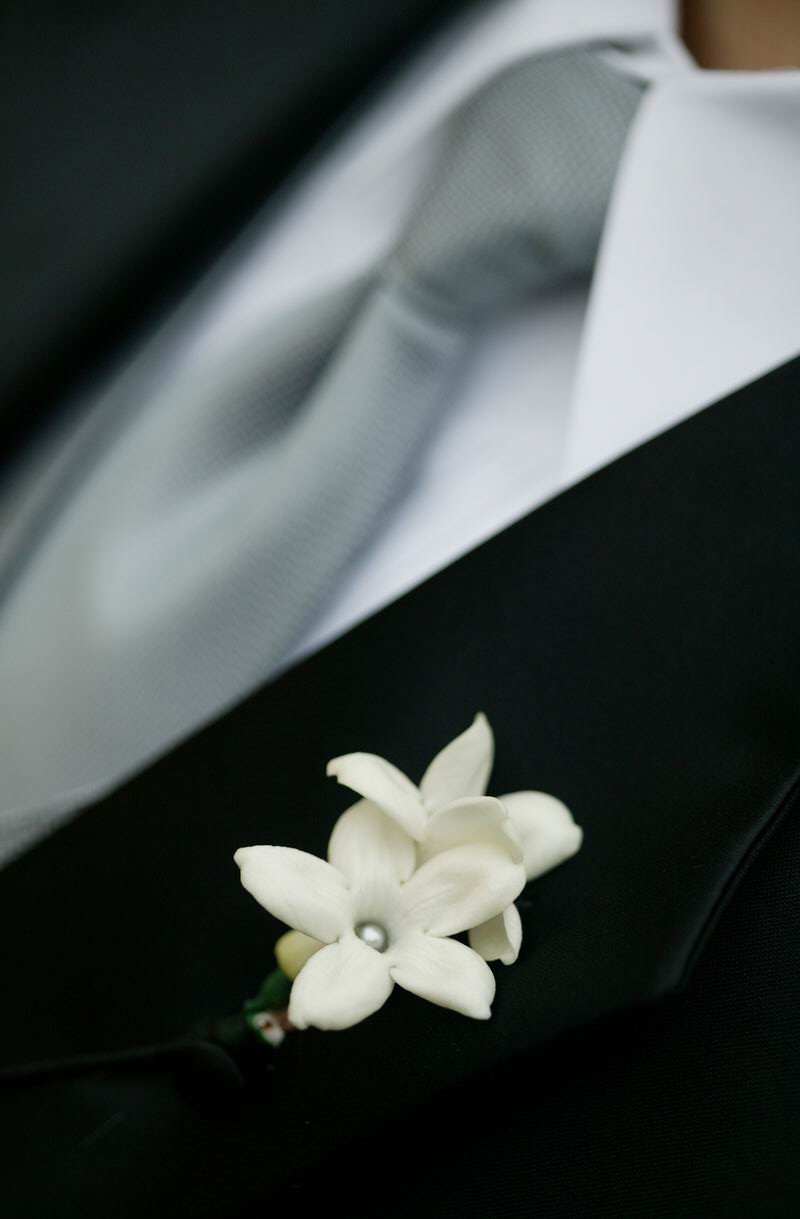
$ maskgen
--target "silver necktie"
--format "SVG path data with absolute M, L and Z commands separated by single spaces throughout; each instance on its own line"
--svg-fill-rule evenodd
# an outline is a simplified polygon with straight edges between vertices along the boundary
M 407 481 L 422 446 L 452 398 L 483 320 L 568 278 L 590 273 L 621 151 L 642 89 L 610 68 L 590 49 L 519 62 L 488 83 L 455 114 L 446 150 L 393 252 L 371 276 L 306 306 L 208 372 L 167 384 L 148 402 L 115 408 L 115 422 L 82 459 L 81 478 L 50 505 L 35 546 L 16 567 L 0 608 L 0 687 L 4 695 L 0 741 L 0 858 L 21 847 L 65 813 L 224 709 L 273 673 L 330 598 L 350 563 L 377 530 Z

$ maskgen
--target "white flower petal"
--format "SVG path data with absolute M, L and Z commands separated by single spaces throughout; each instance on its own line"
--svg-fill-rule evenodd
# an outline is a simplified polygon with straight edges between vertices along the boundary
M 516 826 L 504 806 L 499 800 L 489 797 L 475 797 L 456 801 L 432 814 L 428 822 L 425 837 L 420 845 L 420 859 L 425 860 L 453 847 L 470 844 L 477 845 L 490 845 L 506 851 L 514 863 L 522 863 L 523 852 Z
M 352 753 L 332 760 L 328 763 L 327 774 L 376 804 L 413 838 L 418 839 L 423 835 L 427 816 L 419 791 L 406 775 L 387 761 L 373 754 L 363 753 Z
M 271 846 L 254 846 L 237 849 L 234 858 L 241 870 L 241 883 L 272 916 L 326 944 L 336 940 L 352 925 L 352 898 L 344 877 L 327 862 L 305 852 L 291 848 Z
M 469 945 L 486 961 L 500 960 L 503 964 L 510 965 L 517 961 L 522 939 L 522 926 L 520 916 L 516 906 L 511 903 L 502 913 L 469 931 Z
M 332 833 L 328 849 L 328 861 L 345 876 L 354 890 L 392 888 L 408 879 L 414 870 L 416 862 L 416 847 L 413 839 L 376 805 L 368 800 L 361 800 L 340 816 Z
M 524 870 L 521 864 L 514 864 L 506 852 L 493 847 L 468 845 L 450 849 L 425 862 L 402 888 L 399 909 L 401 924 L 439 936 L 454 935 L 478 925 L 499 913 L 518 896 L 525 884 Z
M 479 956 L 465 945 L 454 940 L 415 933 L 402 939 L 394 953 L 390 973 L 396 983 L 405 989 L 429 1001 L 477 1019 L 489 1019 L 495 991 L 495 980 L 491 970 Z
M 420 791 L 428 809 L 434 811 L 458 799 L 471 796 L 482 796 L 486 790 L 494 759 L 494 740 L 491 728 L 485 715 L 478 713 L 470 727 L 441 750 L 428 767 L 420 783 Z
M 574 821 L 569 810 L 560 800 L 544 792 L 524 791 L 505 795 L 501 799 L 515 823 L 523 846 L 525 870 L 528 880 L 543 874 L 568 859 L 579 850 L 583 839 L 583 831 Z
M 366 946 L 351 934 L 338 943 L 329 945 L 311 957 L 298 976 L 292 988 L 288 1013 L 290 1022 L 298 1029 L 313 1027 L 328 1030 L 348 1028 L 380 1009 L 394 988 L 386 957 Z

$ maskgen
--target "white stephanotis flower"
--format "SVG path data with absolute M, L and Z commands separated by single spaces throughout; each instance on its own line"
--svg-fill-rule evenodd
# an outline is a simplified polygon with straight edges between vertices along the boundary
M 426 999 L 478 1019 L 488 1019 L 495 988 L 493 974 L 479 954 L 451 937 L 500 914 L 525 886 L 525 876 L 518 847 L 504 848 L 492 842 L 457 845 L 418 865 L 414 840 L 370 800 L 361 800 L 338 819 L 329 844 L 328 862 L 296 849 L 271 846 L 242 847 L 235 854 L 244 887 L 275 917 L 325 945 L 303 964 L 292 987 L 288 1017 L 296 1028 L 343 1029 L 379 1010 L 396 984 Z M 461 802 L 465 816 L 508 821 L 499 801 L 483 798 Z
M 458 808 L 458 801 L 485 795 L 494 759 L 494 737 L 487 717 L 480 712 L 468 729 L 447 745 L 432 761 L 417 787 L 403 772 L 375 754 L 355 753 L 332 759 L 326 772 L 360 795 L 373 801 L 416 841 L 419 861 L 426 861 L 454 847 L 477 842 L 497 841 L 498 833 L 508 835 L 508 826 L 502 829 L 497 817 L 478 806 L 469 810 Z M 532 880 L 570 858 L 581 846 L 583 835 L 566 806 L 557 798 L 539 791 L 519 791 L 499 797 L 513 822 L 522 848 L 526 879 Z M 523 934 L 517 906 L 511 903 L 502 911 L 470 928 L 470 945 L 485 959 L 511 964 L 517 959 Z

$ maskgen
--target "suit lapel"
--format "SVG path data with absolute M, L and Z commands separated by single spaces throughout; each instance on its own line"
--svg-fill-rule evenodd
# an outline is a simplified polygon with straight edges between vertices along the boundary
M 794 361 L 610 466 L 511 528 L 266 688 L 48 840 L 0 875 L 0 919 L 15 932 L 7 946 L 1 1040 L 15 1061 L 145 1042 L 178 1034 L 196 1018 L 234 1008 L 270 967 L 271 944 L 280 930 L 240 888 L 231 856 L 238 845 L 266 840 L 323 853 L 330 828 L 348 796 L 322 778 L 327 758 L 355 749 L 376 751 L 418 778 L 431 755 L 483 709 L 493 722 L 498 746 L 491 793 L 536 786 L 564 798 L 587 835 L 580 854 L 523 894 L 524 950 L 513 969 L 500 968 L 493 1020 L 476 1024 L 397 992 L 380 1013 L 345 1033 L 292 1035 L 277 1057 L 269 1092 L 227 1122 L 222 1152 L 219 1123 L 186 1110 L 160 1075 L 52 1083 L 46 1105 L 35 1088 L 15 1094 L 11 1113 L 40 1142 L 63 1130 L 52 1181 L 76 1170 L 72 1149 L 83 1126 L 122 1111 L 134 1115 L 118 1135 L 126 1150 L 99 1165 L 91 1187 L 141 1214 L 144 1165 L 157 1214 L 192 1197 L 209 1215 L 258 1195 L 266 1155 L 273 1180 L 290 1181 L 307 1165 L 432 1096 L 552 1037 L 673 991 L 687 977 L 701 943 L 759 843 L 792 804 L 798 748 L 800 644 L 795 622 L 800 586 L 797 564 L 800 359 Z M 178 1150 L 166 1166 L 160 1138 Z

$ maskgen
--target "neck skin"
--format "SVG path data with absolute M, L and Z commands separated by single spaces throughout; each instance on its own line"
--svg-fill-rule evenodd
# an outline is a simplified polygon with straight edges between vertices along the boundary
M 800 0 L 681 0 L 681 32 L 684 43 L 700 67 L 710 69 L 745 70 L 765 70 L 800 66 Z

